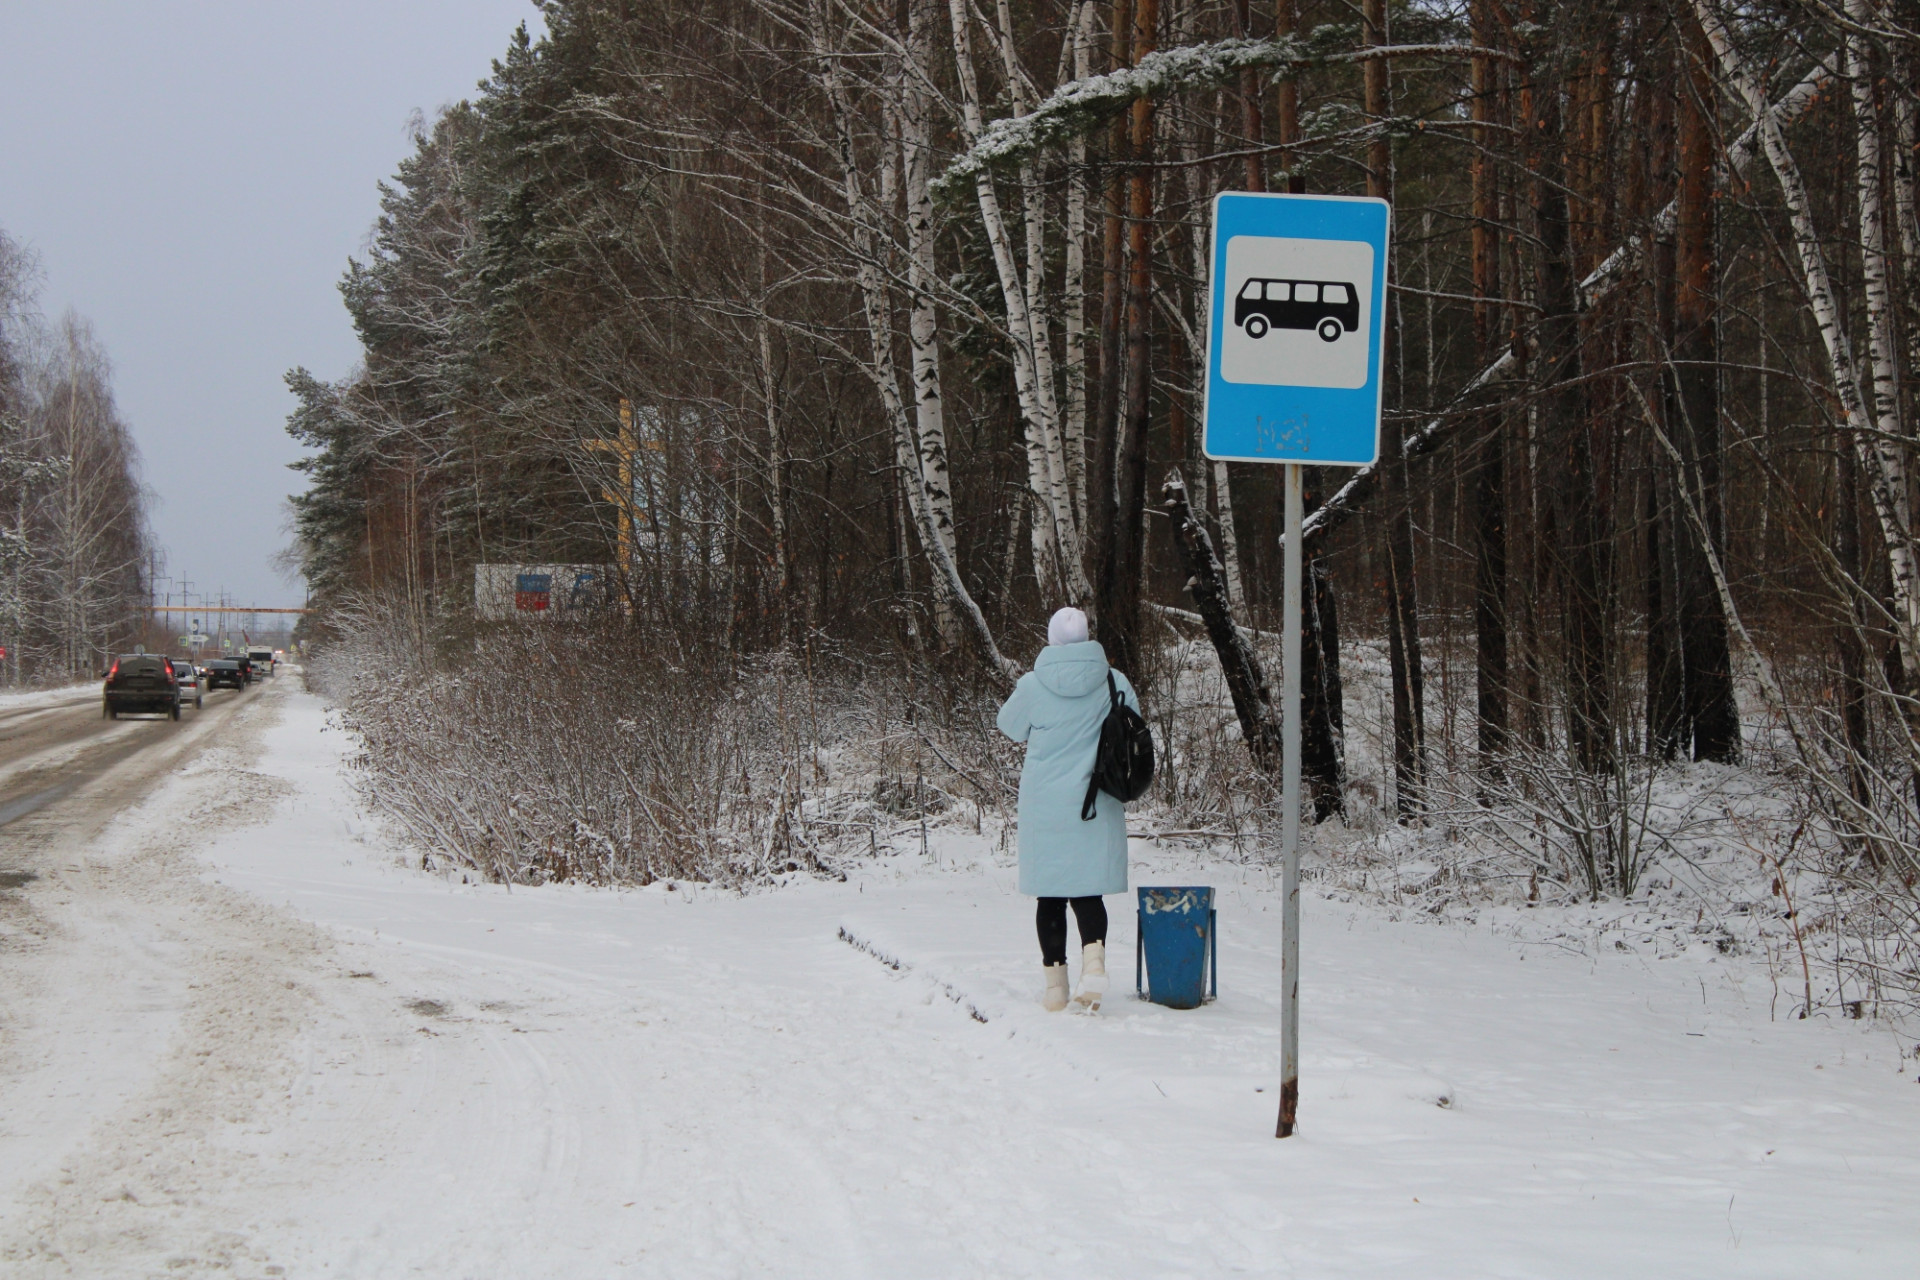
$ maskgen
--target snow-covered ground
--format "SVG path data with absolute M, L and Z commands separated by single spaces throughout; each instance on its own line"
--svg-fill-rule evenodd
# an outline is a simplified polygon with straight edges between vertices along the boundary
M 0 711 L 10 711 L 22 709 L 37 709 L 43 706 L 54 706 L 74 701 L 85 695 L 99 696 L 103 681 L 91 680 L 64 686 L 30 688 L 0 693 Z
M 90 974 L 40 974 L 36 1009 L 61 1010 L 93 1057 L 78 1085 L 31 1072 L 0 1080 L 27 1118 L 0 1126 L 0 1272 L 9 1276 L 258 1275 L 370 1277 L 1099 1276 L 1501 1277 L 1912 1276 L 1920 1249 L 1920 1071 L 1884 1023 L 1771 1020 L 1773 981 L 1756 960 L 1700 947 L 1670 957 L 1530 942 L 1553 930 L 1403 920 L 1369 901 L 1310 894 L 1304 906 L 1302 1132 L 1275 1141 L 1279 906 L 1266 869 L 1136 845 L 1135 882 L 1215 884 L 1223 935 L 1220 1000 L 1186 1013 L 1132 1000 L 1133 911 L 1112 898 L 1115 994 L 1096 1018 L 1042 1012 L 1030 911 L 994 831 L 937 830 L 924 858 L 917 837 L 833 883 L 806 879 L 745 897 L 677 884 L 621 893 L 568 886 L 508 890 L 415 871 L 360 813 L 340 773 L 347 744 L 309 694 L 274 688 L 244 749 L 208 751 L 100 842 L 97 859 L 153 878 L 140 899 L 206 922 L 151 950 L 155 970 L 116 1026 L 88 1031 Z M 77 931 L 88 903 L 77 889 L 59 906 Z M 184 853 L 156 863 L 156 829 Z

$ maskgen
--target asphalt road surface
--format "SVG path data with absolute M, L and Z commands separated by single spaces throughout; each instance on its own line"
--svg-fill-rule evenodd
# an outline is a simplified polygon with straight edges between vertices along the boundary
M 272 948 L 262 951 L 258 907 L 202 881 L 189 852 L 196 840 L 246 819 L 272 797 L 267 779 L 248 779 L 244 761 L 290 677 L 283 675 L 243 690 L 208 694 L 202 709 L 184 708 L 181 717 L 103 717 L 100 693 L 89 691 L 0 710 L 0 1042 L 0 1276 L 146 1274 L 140 1271 L 103 1271 L 74 1251 L 75 1226 L 84 1238 L 89 1211 L 48 1188 L 71 1188 L 96 1204 L 118 1192 L 89 1175 L 86 1139 L 121 1125 L 129 1104 L 174 1070 L 167 1049 L 221 1006 L 263 999 L 256 987 L 274 970 Z M 129 1121 L 123 1130 L 136 1149 L 152 1155 L 158 1148 Z M 170 1088 L 157 1096 L 189 1099 L 192 1093 Z M 144 808 L 167 790 L 164 810 Z M 249 958 L 221 964 L 222 950 Z
M 264 683 L 244 691 L 225 690 L 204 696 L 201 710 L 186 705 L 178 722 L 159 715 L 128 715 L 113 721 L 101 716 L 101 695 L 91 692 L 0 712 L 0 877 L 35 873 L 35 835 L 49 823 L 69 830 L 76 821 L 97 831 L 98 820 L 111 817 L 116 808 L 108 797 L 124 795 L 124 788 L 158 777 L 207 742 L 240 703 L 260 693 Z M 42 821 L 14 832 L 15 825 L 39 814 Z M 71 797 L 77 804 L 61 805 Z

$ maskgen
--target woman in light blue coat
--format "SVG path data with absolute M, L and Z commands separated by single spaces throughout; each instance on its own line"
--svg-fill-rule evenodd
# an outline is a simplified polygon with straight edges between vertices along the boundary
M 1101 645 L 1088 639 L 1088 621 L 1081 609 L 1063 608 L 1050 618 L 1049 644 L 997 714 L 998 728 L 1011 739 L 1028 744 L 1019 793 L 1019 891 L 1038 899 L 1036 920 L 1046 982 L 1043 1005 L 1055 1012 L 1067 1006 L 1066 908 L 1072 905 L 1083 949 L 1081 984 L 1072 1001 L 1086 1013 L 1098 1010 L 1105 987 L 1104 946 L 1108 922 L 1101 895 L 1127 891 L 1127 848 L 1124 803 L 1099 791 L 1092 819 L 1082 817 L 1102 727 L 1110 708 L 1108 675 L 1125 703 L 1138 712 L 1138 698 L 1126 676 L 1110 668 Z

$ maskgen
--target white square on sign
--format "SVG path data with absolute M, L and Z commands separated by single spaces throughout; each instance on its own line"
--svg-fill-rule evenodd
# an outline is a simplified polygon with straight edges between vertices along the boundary
M 1369 377 L 1374 250 L 1368 242 L 1239 235 L 1227 240 L 1220 376 L 1231 383 L 1357 389 L 1366 385 Z

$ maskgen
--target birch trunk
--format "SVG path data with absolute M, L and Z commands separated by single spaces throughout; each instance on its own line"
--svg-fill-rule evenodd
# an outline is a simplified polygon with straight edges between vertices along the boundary
M 1920 687 L 1920 656 L 1915 643 L 1920 637 L 1920 565 L 1916 565 L 1908 498 L 1910 484 L 1905 455 L 1894 437 L 1876 437 L 1855 371 L 1854 358 L 1813 216 L 1808 190 L 1776 113 L 1769 111 L 1759 83 L 1719 16 L 1705 0 L 1692 0 L 1701 25 L 1727 77 L 1755 117 L 1761 144 L 1779 183 L 1787 205 L 1803 282 L 1828 361 L 1830 374 L 1860 460 L 1888 556 L 1895 602 L 1894 617 L 1903 669 L 1909 688 Z
M 1903 475 L 1908 471 L 1900 402 L 1891 265 L 1882 195 L 1883 159 L 1871 53 L 1859 32 L 1849 32 L 1845 42 L 1854 114 L 1857 163 L 1856 167 L 1863 282 L 1868 314 L 1872 409 L 1884 451 L 1898 452 Z M 1870 24 L 1879 17 L 1869 0 L 1848 0 L 1847 11 L 1855 23 Z M 1904 526 L 1912 530 L 1910 509 Z
M 1022 522 L 1026 507 L 1032 496 L 1030 490 L 1015 488 L 1006 504 L 1008 511 L 1008 521 L 1005 542 L 1002 550 L 999 586 L 999 602 L 1002 619 L 1006 617 L 1010 603 Z
M 1079 604 L 1092 595 L 1081 562 L 1079 539 L 1067 486 L 1063 447 L 1052 388 L 1039 386 L 1038 362 L 1043 358 L 1051 377 L 1051 353 L 1046 342 L 1035 342 L 1034 314 L 1028 292 L 1043 289 L 1045 280 L 1022 281 L 1003 212 L 991 176 L 983 169 L 976 177 L 976 195 L 1002 291 L 1011 340 L 1016 391 L 1032 445 L 1040 450 L 1041 461 L 1039 496 L 1047 509 L 1068 604 Z M 973 64 L 970 20 L 965 0 L 949 0 L 954 52 L 962 94 L 963 122 L 970 141 L 976 141 L 984 129 L 977 74 Z
M 932 172 L 932 106 L 928 89 L 933 67 L 934 18 L 929 10 L 934 0 L 909 0 L 907 55 L 913 63 L 901 80 L 899 119 L 908 252 L 909 332 L 918 468 L 935 537 L 947 559 L 958 560 L 944 418 L 934 289 L 936 281 L 934 210 L 930 187 Z M 943 645 L 952 646 L 960 637 L 953 596 L 943 578 L 934 575 L 935 622 Z
M 1247 625 L 1246 604 L 1228 464 L 1216 461 L 1211 464 L 1217 527 L 1219 532 L 1229 604 L 1241 625 Z
M 1048 497 L 1049 481 L 1044 448 L 1029 424 L 1024 434 L 1028 473 L 1028 489 L 1038 509 L 1032 526 L 1031 549 L 1033 573 L 1043 606 L 1051 601 L 1065 599 L 1067 595 L 1061 576 L 1061 558 L 1058 523 L 1054 520 Z
M 897 460 L 913 521 L 934 575 L 942 578 L 986 665 L 1000 680 L 1010 682 L 1018 675 L 1018 667 L 1000 653 L 984 617 L 960 577 L 955 560 L 936 533 L 926 487 L 922 479 L 907 407 L 902 399 L 894 355 L 895 339 L 889 293 L 880 265 L 872 209 L 862 189 L 853 136 L 853 110 L 834 55 L 828 50 L 823 4 L 816 0 L 812 12 L 814 49 L 834 119 L 834 133 L 853 243 L 857 285 L 860 289 L 872 352 L 866 367 L 894 432 Z
M 1079 543 L 1076 492 L 1084 489 L 1075 479 L 1061 414 L 1051 340 L 1050 304 L 1046 281 L 1045 191 L 1039 175 L 1037 156 L 1031 155 L 1019 166 L 1026 259 L 1024 287 L 1027 304 L 1027 343 L 1033 364 L 1034 389 L 1042 423 L 1048 424 L 1042 434 L 1049 492 L 1065 494 L 1064 522 L 1074 531 L 1072 539 L 1060 538 L 1062 548 Z M 1014 113 L 1025 116 L 1034 105 L 1027 91 L 1028 79 L 1018 60 L 1008 0 L 998 0 L 997 13 L 1000 28 L 998 44 Z
M 1064 558 L 1069 548 L 1077 562 L 1080 539 L 1076 491 L 1083 491 L 1083 485 L 1075 484 L 1060 410 L 1051 338 L 1051 320 L 1045 280 L 1046 255 L 1044 189 L 1031 162 L 1022 167 L 1023 201 L 1026 233 L 1029 348 L 1032 353 L 1034 394 L 1038 410 L 1049 500 L 1058 507 L 1059 540 Z
M 1897 220 L 1904 262 L 1910 283 L 1920 274 L 1920 210 L 1916 209 L 1916 162 L 1920 157 L 1920 113 L 1915 101 L 1916 76 L 1920 76 L 1920 70 L 1910 49 L 1902 47 L 1892 55 L 1897 74 L 1891 95 L 1895 145 L 1892 171 Z M 1920 342 L 1920 325 L 1915 325 L 1909 341 Z
M 1891 55 L 1896 73 L 1890 93 L 1892 107 L 1894 151 L 1892 166 L 1892 183 L 1904 274 L 1904 287 L 1896 285 L 1896 294 L 1906 299 L 1908 308 L 1906 378 L 1920 377 L 1920 211 L 1916 207 L 1916 163 L 1920 163 L 1920 108 L 1916 107 L 1914 88 L 1920 67 L 1909 45 L 1895 49 Z

